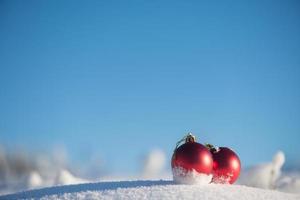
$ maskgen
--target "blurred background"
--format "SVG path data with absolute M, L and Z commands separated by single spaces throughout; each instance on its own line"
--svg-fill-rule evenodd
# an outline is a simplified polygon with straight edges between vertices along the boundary
M 285 169 L 300 169 L 299 147 L 300 135 L 300 1 L 276 1 L 147 1 L 141 0 L 123 1 L 16 1 L 0 0 L 0 192 L 4 192 L 48 185 L 74 183 L 95 180 L 145 179 L 170 177 L 170 160 L 176 143 L 188 132 L 193 132 L 201 144 L 207 142 L 220 146 L 228 146 L 235 150 L 240 157 L 243 167 L 270 160 L 277 150 L 282 150 L 286 156 Z

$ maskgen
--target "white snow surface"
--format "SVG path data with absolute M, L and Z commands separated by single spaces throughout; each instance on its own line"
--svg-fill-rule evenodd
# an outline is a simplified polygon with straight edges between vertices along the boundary
M 212 180 L 212 175 L 210 175 L 199 173 L 198 172 L 194 170 L 190 171 L 186 171 L 186 170 L 180 167 L 176 167 L 172 169 L 173 175 L 173 180 L 177 183 L 184 184 L 188 184 L 192 185 L 195 184 L 200 185 L 209 184 Z
M 284 193 L 272 190 L 267 190 L 237 185 L 208 184 L 198 185 L 192 185 L 176 184 L 175 182 L 167 180 L 160 180 L 156 181 L 132 181 L 110 182 L 104 182 L 83 184 L 53 187 L 16 193 L 10 195 L 0 196 L 0 200 L 5 199 L 45 199 L 49 200 L 60 199 L 64 200 L 77 199 L 79 200 L 84 199 L 98 199 L 102 200 L 113 199 L 130 199 L 128 200 L 137 199 L 199 199 L 204 200 L 208 199 L 215 200 L 281 200 L 299 200 L 300 196 L 295 194 Z
M 25 180 L 28 189 L 41 188 L 32 190 L 10 194 L 0 196 L 0 200 L 5 199 L 13 200 L 18 199 L 62 199 L 66 200 L 73 199 L 155 199 L 189 199 L 234 200 L 259 200 L 296 199 L 300 200 L 300 175 L 299 171 L 291 172 L 282 172 L 281 169 L 286 159 L 282 151 L 275 154 L 272 161 L 254 166 L 248 169 L 244 169 L 236 185 L 222 184 L 211 184 L 211 175 L 197 174 L 195 171 L 187 173 L 183 173 L 180 169 L 173 171 L 173 181 L 170 176 L 165 176 L 160 171 L 163 165 L 164 159 L 161 152 L 157 151 L 148 156 L 145 162 L 146 166 L 142 178 L 146 178 L 150 176 L 149 180 L 126 181 L 130 179 L 140 179 L 136 177 L 120 179 L 115 178 L 116 181 L 109 180 L 105 182 L 102 177 L 102 182 L 86 183 L 88 181 L 75 176 L 67 170 L 58 170 L 54 179 L 48 179 L 45 182 L 45 177 L 36 171 L 31 172 Z M 48 187 L 53 183 L 61 186 Z M 158 177 L 166 180 L 152 180 Z

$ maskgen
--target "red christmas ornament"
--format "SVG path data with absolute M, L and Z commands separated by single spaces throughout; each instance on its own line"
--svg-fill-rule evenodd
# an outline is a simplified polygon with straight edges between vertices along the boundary
M 230 149 L 226 147 L 222 147 L 216 148 L 211 145 L 206 145 L 210 150 L 212 154 L 213 158 L 213 169 L 212 174 L 213 172 L 213 178 L 212 182 L 217 183 L 228 183 L 232 184 L 236 181 L 239 176 L 241 168 L 241 164 L 239 158 L 235 152 Z
M 213 166 L 213 162 L 212 155 L 208 149 L 203 145 L 195 141 L 195 137 L 193 135 L 189 134 L 184 138 L 180 141 L 177 144 L 172 157 L 171 165 L 174 173 L 174 169 L 178 169 L 184 170 L 187 172 L 194 170 L 199 173 L 210 174 L 211 174 Z M 180 143 L 184 141 L 185 139 L 185 143 L 180 146 L 179 145 Z

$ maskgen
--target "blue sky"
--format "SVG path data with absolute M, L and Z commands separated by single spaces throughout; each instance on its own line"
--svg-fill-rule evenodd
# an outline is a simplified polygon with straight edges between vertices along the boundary
M 175 1 L 5 1 L 1 0 L 0 5 L 0 144 L 11 150 L 22 147 L 34 152 L 49 151 L 57 145 L 64 145 L 73 161 L 83 162 L 93 155 L 98 155 L 115 171 L 129 172 L 137 170 L 136 162 L 146 152 L 154 148 L 164 149 L 170 159 L 174 145 L 186 132 L 193 131 L 197 136 L 199 142 L 209 142 L 221 146 L 229 146 L 236 150 L 245 166 L 269 159 L 278 149 L 282 149 L 287 155 L 288 160 L 299 162 L 300 120 L 300 5 L 298 1 Z

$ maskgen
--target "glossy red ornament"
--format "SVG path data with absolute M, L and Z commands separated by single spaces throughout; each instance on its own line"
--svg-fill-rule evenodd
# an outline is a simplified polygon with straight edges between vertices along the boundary
M 195 141 L 195 137 L 191 135 L 187 135 L 185 139 L 185 143 L 175 149 L 172 158 L 171 165 L 174 173 L 174 169 L 179 168 L 183 169 L 187 171 L 192 171 L 193 169 L 199 173 L 210 174 L 211 174 L 213 166 L 213 162 L 212 155 L 208 149 L 203 145 Z
M 236 181 L 239 176 L 241 168 L 241 164 L 239 158 L 235 152 L 230 149 L 226 147 L 222 147 L 216 148 L 210 146 L 210 150 L 212 154 L 213 158 L 213 178 L 212 182 L 217 183 L 228 183 L 232 184 Z

